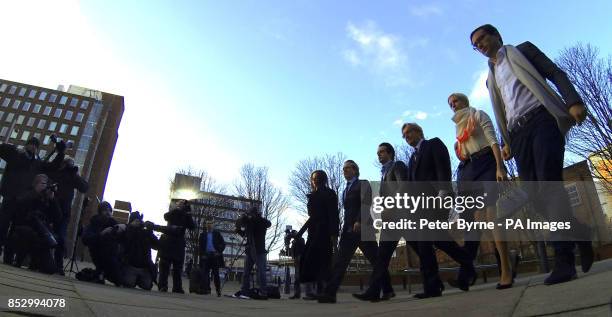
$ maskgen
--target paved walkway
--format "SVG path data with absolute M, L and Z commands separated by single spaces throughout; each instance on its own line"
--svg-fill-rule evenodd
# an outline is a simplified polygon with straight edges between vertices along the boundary
M 39 298 L 60 297 L 66 299 L 68 306 L 65 310 L 36 310 L 35 316 L 200 316 L 317 316 L 517 316 L 541 316 L 550 315 L 573 316 L 612 316 L 612 259 L 595 263 L 589 274 L 580 274 L 578 280 L 553 286 L 543 286 L 544 275 L 535 275 L 519 278 L 513 288 L 506 290 L 494 290 L 495 283 L 479 285 L 466 292 L 447 289 L 442 297 L 415 301 L 408 292 L 398 292 L 397 297 L 388 302 L 373 303 L 356 301 L 349 293 L 339 293 L 337 304 L 319 304 L 315 302 L 285 299 L 264 301 L 235 299 L 222 297 L 152 292 L 82 282 L 66 277 L 45 275 L 0 264 L 0 316 L 22 316 L 30 314 L 7 309 L 8 298 Z M 237 288 L 237 284 L 228 284 L 227 294 Z

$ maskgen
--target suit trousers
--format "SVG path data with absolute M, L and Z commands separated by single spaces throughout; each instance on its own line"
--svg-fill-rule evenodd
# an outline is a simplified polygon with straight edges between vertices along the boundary
M 360 248 L 364 255 L 372 266 L 373 268 L 375 266 L 378 253 L 378 245 L 376 241 L 361 241 L 361 233 L 343 232 L 340 239 L 338 255 L 336 256 L 332 270 L 332 274 L 324 293 L 331 295 L 335 295 L 340 285 L 352 258 L 357 248 Z M 391 285 L 388 269 L 384 269 L 382 273 L 380 282 L 383 293 L 390 293 L 394 291 Z

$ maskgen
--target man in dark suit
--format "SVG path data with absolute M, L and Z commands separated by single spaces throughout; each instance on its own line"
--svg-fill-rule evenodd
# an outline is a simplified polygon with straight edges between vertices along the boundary
M 412 185 L 408 193 L 422 194 L 426 197 L 443 197 L 452 195 L 450 158 L 447 148 L 439 138 L 425 139 L 422 128 L 415 123 L 407 123 L 402 126 L 402 134 L 407 143 L 415 149 L 410 159 L 408 169 L 408 180 Z M 421 229 L 418 233 L 417 240 L 413 245 L 417 251 L 421 263 L 420 267 L 423 280 L 424 293 L 414 295 L 418 298 L 439 297 L 444 288 L 438 274 L 438 266 L 433 246 L 443 251 L 461 265 L 457 280 L 459 287 L 466 292 L 469 288 L 469 281 L 475 276 L 475 272 L 470 255 L 454 241 L 447 230 L 426 231 Z M 448 221 L 448 211 L 438 206 L 429 206 L 428 208 L 420 210 L 416 214 L 418 218 L 426 218 L 430 221 Z
M 361 250 L 372 266 L 376 265 L 376 260 L 378 248 L 372 225 L 372 221 L 370 213 L 370 209 L 372 197 L 371 187 L 368 181 L 359 179 L 359 166 L 352 160 L 347 160 L 344 164 L 343 169 L 343 173 L 347 183 L 342 195 L 344 210 L 344 217 L 339 246 L 339 252 L 335 259 L 331 277 L 325 289 L 324 294 L 317 297 L 320 303 L 336 303 L 336 293 L 353 256 L 357 248 Z M 395 296 L 391 285 L 388 270 L 383 273 L 382 282 L 383 298 L 387 299 Z M 361 225 L 363 220 L 364 226 Z
M 214 228 L 214 223 L 213 219 L 207 219 L 206 224 L 206 231 L 202 232 L 199 237 L 200 255 L 200 271 L 202 275 L 202 280 L 204 292 L 206 294 L 210 294 L 210 274 L 212 270 L 212 273 L 217 296 L 220 297 L 221 295 L 219 268 L 225 266 L 223 255 L 226 246 L 223 238 L 220 232 Z
M 498 127 L 502 137 L 502 155 L 507 161 L 514 156 L 522 183 L 530 184 L 530 194 L 536 208 L 548 221 L 571 221 L 572 234 L 560 231 L 552 232 L 550 236 L 555 252 L 555 267 L 544 283 L 549 285 L 569 281 L 576 277 L 575 262 L 573 250 L 577 245 L 580 251 L 583 273 L 590 269 L 594 257 L 588 228 L 576 220 L 571 210 L 569 200 L 562 184 L 562 175 L 565 141 L 565 135 L 574 124 L 579 124 L 586 119 L 586 106 L 565 73 L 531 42 L 525 42 L 517 46 L 504 45 L 501 35 L 494 26 L 487 24 L 477 28 L 469 35 L 473 48 L 489 59 L 489 74 L 487 83 Z M 553 83 L 560 95 L 548 85 L 547 80 Z M 545 186 L 538 186 L 537 182 L 547 182 Z
M 392 291 L 383 293 L 382 299 L 380 293 L 388 273 L 388 267 L 392 256 L 404 232 L 397 230 L 382 230 L 376 260 L 376 264 L 373 265 L 373 271 L 370 276 L 368 289 L 363 294 L 353 294 L 354 297 L 361 300 L 372 301 L 387 300 L 396 295 Z M 404 192 L 407 179 L 407 167 L 403 162 L 395 159 L 395 151 L 392 145 L 386 142 L 380 144 L 377 151 L 378 161 L 382 164 L 381 173 L 381 182 L 379 191 L 379 195 L 383 197 L 394 197 L 396 194 Z M 383 221 L 393 221 L 402 218 L 396 209 L 387 209 L 380 214 Z M 408 244 L 413 244 L 409 240 Z

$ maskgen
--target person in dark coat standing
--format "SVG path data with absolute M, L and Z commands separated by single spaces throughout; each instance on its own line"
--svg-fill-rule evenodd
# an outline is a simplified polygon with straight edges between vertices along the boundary
M 182 270 L 184 262 L 186 241 L 185 240 L 185 231 L 188 229 L 192 230 L 196 227 L 190 213 L 191 209 L 189 203 L 185 200 L 180 200 L 176 203 L 176 207 L 164 214 L 164 218 L 167 222 L 167 226 L 164 227 L 156 226 L 155 230 L 163 233 L 160 239 L 159 252 L 160 259 L 159 264 L 159 282 L 158 287 L 160 292 L 167 292 L 168 288 L 168 278 L 170 266 L 172 264 L 173 276 L 173 284 L 172 293 L 184 293 L 182 286 Z
M 216 293 L 219 298 L 221 295 L 219 268 L 225 266 L 223 255 L 226 246 L 223 237 L 219 231 L 214 228 L 214 220 L 209 218 L 206 222 L 206 231 L 202 232 L 199 237 L 200 257 L 200 271 L 202 275 L 204 294 L 210 294 L 210 273 L 212 272 Z
M 56 142 L 55 151 L 58 153 L 52 162 L 45 162 L 39 159 L 38 153 L 40 142 L 37 138 L 33 137 L 28 140 L 23 150 L 14 145 L 6 143 L 0 144 L 0 158 L 6 162 L 5 170 L 0 185 L 0 194 L 3 198 L 0 210 L 0 247 L 4 246 L 10 226 L 15 217 L 17 197 L 27 192 L 35 176 L 42 173 L 47 174 L 52 171 L 58 169 L 64 157 L 64 153 L 66 146 L 63 141 Z M 13 263 L 13 252 L 5 246 L 3 254 L 4 263 L 9 264 Z
M 289 256 L 291 256 L 294 261 L 295 274 L 294 275 L 294 295 L 288 298 L 291 299 L 297 299 L 301 298 L 300 270 L 301 257 L 305 248 L 305 241 L 302 237 L 297 235 L 297 230 L 293 230 L 288 233 L 288 238 L 291 239 L 291 246 L 289 249 Z
M 328 187 L 328 178 L 326 173 L 322 170 L 317 170 L 311 173 L 310 181 L 311 185 L 311 191 L 308 195 L 307 207 L 309 218 L 299 232 L 300 236 L 308 229 L 308 236 L 305 248 L 300 265 L 300 283 L 317 282 L 317 294 L 323 294 L 324 290 L 324 282 L 329 278 L 331 271 L 332 257 L 337 248 L 339 225 L 338 197 L 334 191 Z M 313 300 L 317 297 L 308 294 L 303 298 L 306 300 Z
M 258 207 L 252 207 L 242 216 L 236 222 L 236 232 L 247 240 L 245 251 L 244 272 L 241 288 L 234 296 L 242 298 L 249 298 L 253 295 L 250 291 L 251 272 L 254 265 L 257 265 L 257 277 L 260 293 L 258 295 L 260 299 L 267 299 L 267 282 L 266 277 L 267 261 L 266 257 L 267 253 L 265 246 L 265 240 L 267 229 L 271 226 L 271 222 L 263 217 Z
M 59 170 L 49 173 L 49 177 L 58 184 L 58 191 L 56 194 L 56 199 L 59 205 L 61 212 L 61 218 L 58 226 L 55 230 L 58 240 L 58 245 L 55 249 L 54 257 L 56 266 L 56 272 L 64 276 L 63 265 L 63 259 L 66 247 L 65 242 L 68 226 L 71 216 L 71 210 L 75 189 L 82 193 L 87 192 L 89 185 L 78 173 L 78 167 L 74 165 L 74 159 L 67 155 L 60 166 Z

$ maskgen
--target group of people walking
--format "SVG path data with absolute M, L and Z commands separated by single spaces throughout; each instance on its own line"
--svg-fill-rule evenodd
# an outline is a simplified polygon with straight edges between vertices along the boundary
M 489 72 L 487 84 L 493 106 L 496 125 L 501 137 L 498 141 L 492 119 L 483 111 L 471 107 L 467 95 L 453 92 L 446 101 L 454 113 L 452 118 L 456 131 L 455 153 L 461 162 L 458 168 L 459 192 L 463 191 L 461 184 L 480 181 L 483 186 L 475 191 L 488 192 L 484 210 L 462 213 L 466 220 L 480 219 L 486 221 L 496 221 L 496 188 L 487 184 L 508 180 L 503 160 L 516 159 L 520 181 L 549 183 L 530 190 L 530 198 L 536 212 L 549 221 L 570 220 L 573 229 L 571 233 L 552 232 L 550 242 L 555 252 L 554 268 L 544 283 L 550 285 L 569 281 L 576 278 L 574 249 L 579 250 L 583 273 L 590 269 L 594 257 L 588 229 L 573 216 L 568 197 L 562 185 L 563 158 L 566 134 L 571 127 L 584 121 L 586 117 L 586 107 L 565 73 L 532 43 L 526 42 L 516 46 L 504 44 L 500 33 L 494 26 L 487 24 L 475 29 L 469 36 L 473 49 L 488 58 Z M 370 301 L 388 300 L 395 296 L 390 280 L 388 266 L 399 240 L 403 237 L 419 257 L 424 290 L 413 297 L 420 299 L 441 296 L 444 286 L 439 276 L 434 247 L 448 254 L 460 267 L 454 284 L 466 292 L 476 275 L 473 263 L 479 247 L 478 237 L 469 237 L 461 247 L 444 231 L 436 233 L 435 239 L 429 239 L 424 233 L 416 237 L 397 230 L 382 230 L 379 242 L 375 240 L 369 208 L 372 197 L 369 181 L 359 179 L 359 165 L 348 159 L 343 166 L 344 176 L 347 182 L 341 198 L 344 206 L 344 223 L 339 233 L 338 197 L 329 187 L 326 173 L 320 169 L 311 173 L 311 192 L 308 196 L 308 219 L 297 236 L 308 230 L 308 238 L 298 267 L 300 283 L 317 283 L 316 293 L 308 294 L 305 299 L 316 299 L 322 303 L 335 303 L 338 287 L 356 249 L 360 248 L 373 267 L 365 293 L 353 294 L 356 299 Z M 396 158 L 393 146 L 386 142 L 379 144 L 377 151 L 378 160 L 382 166 L 380 196 L 393 196 L 397 193 L 411 190 L 405 188 L 405 183 L 420 182 L 419 192 L 431 196 L 448 195 L 452 193 L 451 180 L 452 176 L 449 151 L 439 138 L 426 139 L 422 127 L 415 123 L 405 123 L 401 129 L 401 136 L 414 150 L 407 165 Z M 511 288 L 514 283 L 507 244 L 501 230 L 494 228 L 493 233 L 501 274 L 497 289 Z M 446 221 L 449 213 L 440 209 L 417 213 L 420 217 Z M 403 216 L 398 210 L 388 209 L 382 212 L 381 219 L 392 221 Z M 436 182 L 436 186 L 426 186 L 427 182 Z M 553 83 L 556 90 L 549 86 L 547 80 Z

